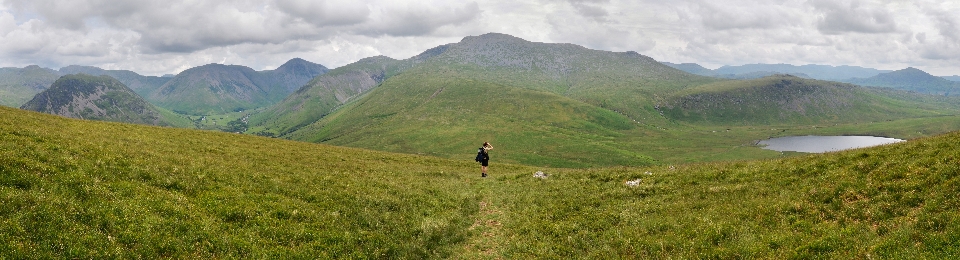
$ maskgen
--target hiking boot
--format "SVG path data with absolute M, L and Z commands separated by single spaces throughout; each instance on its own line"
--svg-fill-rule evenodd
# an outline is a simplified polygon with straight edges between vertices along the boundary
M 486 173 L 482 173 L 482 176 L 480 177 L 487 177 L 487 174 Z

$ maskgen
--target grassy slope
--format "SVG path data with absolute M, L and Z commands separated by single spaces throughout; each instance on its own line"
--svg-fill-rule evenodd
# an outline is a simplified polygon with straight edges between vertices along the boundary
M 316 124 L 304 128 L 292 135 L 293 139 L 390 151 L 443 156 L 460 155 L 460 158 L 473 158 L 468 154 L 486 140 L 503 147 L 505 152 L 499 155 L 501 160 L 533 164 L 572 167 L 584 167 L 592 165 L 640 165 L 653 163 L 649 157 L 617 147 L 615 140 L 623 134 L 617 131 L 636 128 L 635 123 L 622 115 L 549 93 L 499 85 L 464 78 L 452 71 L 443 74 L 414 70 L 387 80 L 384 85 L 374 90 L 364 98 L 344 108 L 345 113 L 336 113 Z
M 396 155 L 215 132 L 152 127 L 66 119 L 2 107 L 0 119 L 0 201 L 0 258 L 16 256 L 47 258 L 157 257 L 194 258 L 223 257 L 261 258 L 267 257 L 378 256 L 424 256 L 449 254 L 453 243 L 461 242 L 468 234 L 469 214 L 476 211 L 476 194 L 467 193 L 465 176 L 456 174 L 456 170 L 466 168 L 469 164 L 420 157 Z M 419 165 L 415 170 L 402 166 Z M 444 184 L 432 187 L 433 181 Z
M 526 258 L 531 257 L 725 258 L 744 257 L 777 258 L 950 258 L 960 256 L 960 197 L 960 132 L 872 149 L 764 161 L 702 164 L 652 168 L 554 169 L 506 165 L 494 161 L 491 178 L 479 179 L 476 165 L 465 161 L 377 152 L 222 133 L 74 120 L 0 107 L 0 258 L 37 258 L 172 257 L 176 258 L 355 257 L 391 258 L 396 257 Z M 538 169 L 551 174 L 545 181 L 530 177 Z M 639 187 L 626 187 L 624 181 L 642 178 Z
M 170 126 L 180 128 L 197 128 L 188 116 L 176 113 L 167 109 L 161 107 L 153 106 L 158 111 L 160 115 L 166 123 Z

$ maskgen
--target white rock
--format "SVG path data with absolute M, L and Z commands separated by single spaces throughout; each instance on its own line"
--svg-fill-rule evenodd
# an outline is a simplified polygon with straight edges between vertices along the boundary
M 532 176 L 536 178 L 546 179 L 549 176 L 541 171 L 538 171 Z

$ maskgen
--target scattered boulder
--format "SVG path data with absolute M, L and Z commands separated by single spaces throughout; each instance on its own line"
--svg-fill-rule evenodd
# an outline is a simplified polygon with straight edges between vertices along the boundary
M 625 185 L 632 187 L 635 187 L 639 185 L 641 181 L 642 180 L 638 178 L 638 179 L 630 181 L 626 181 Z
M 545 179 L 549 176 L 541 171 L 538 171 L 534 173 L 533 177 L 543 179 Z

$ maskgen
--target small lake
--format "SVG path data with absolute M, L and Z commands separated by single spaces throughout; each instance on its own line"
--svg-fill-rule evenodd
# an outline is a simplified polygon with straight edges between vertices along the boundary
M 764 146 L 763 149 L 778 151 L 792 151 L 810 153 L 820 153 L 867 147 L 875 146 L 905 141 L 900 139 L 868 136 L 791 136 L 769 139 L 758 142 L 758 145 Z

